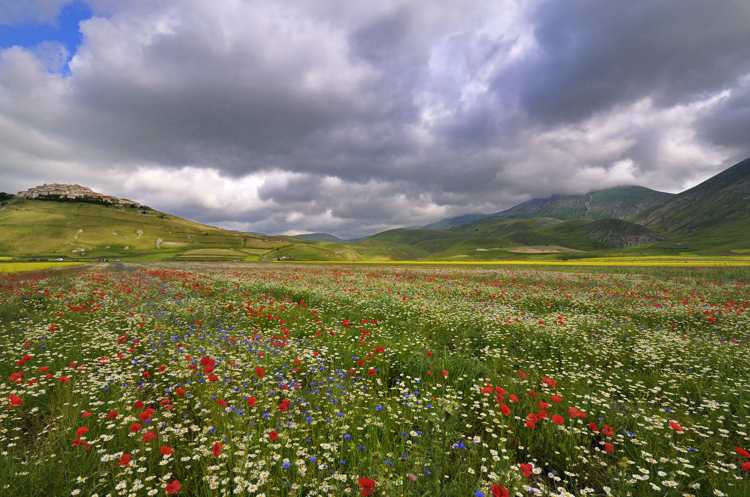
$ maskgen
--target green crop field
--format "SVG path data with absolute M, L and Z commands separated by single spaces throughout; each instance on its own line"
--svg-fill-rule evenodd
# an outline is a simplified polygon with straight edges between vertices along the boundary
M 710 267 L 539 265 L 355 264 L 123 263 L 0 275 L 0 483 L 1 495 L 46 496 L 84 495 L 447 496 L 750 496 L 750 353 L 750 271 L 747 266 Z

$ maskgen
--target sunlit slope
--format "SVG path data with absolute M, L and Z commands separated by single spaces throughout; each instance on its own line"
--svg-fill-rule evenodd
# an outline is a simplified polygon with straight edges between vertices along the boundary
M 85 259 L 98 258 L 155 260 L 162 259 L 201 260 L 259 260 L 263 258 L 281 258 L 285 253 L 289 257 L 298 245 L 304 243 L 297 252 L 304 254 L 309 246 L 315 246 L 315 256 L 327 260 L 339 260 L 334 244 L 274 237 L 254 236 L 204 225 L 168 214 L 149 209 L 102 205 L 80 202 L 60 202 L 16 199 L 7 203 L 0 212 L 0 254 L 21 257 L 59 257 Z

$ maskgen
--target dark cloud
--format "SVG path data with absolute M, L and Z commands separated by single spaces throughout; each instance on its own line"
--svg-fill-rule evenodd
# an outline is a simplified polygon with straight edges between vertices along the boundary
M 205 223 L 268 233 L 326 231 L 342 237 L 361 236 L 388 228 L 419 225 L 470 212 L 496 212 L 533 197 L 584 191 L 627 183 L 674 191 L 690 186 L 749 152 L 750 4 L 743 0 L 721 2 L 641 0 L 631 2 L 430 0 L 390 3 L 322 0 L 241 2 L 194 0 L 113 1 L 89 0 L 94 17 L 81 23 L 82 43 L 71 55 L 55 42 L 0 52 L 0 169 L 10 191 L 54 181 L 78 182 Z M 0 9 L 0 22 L 53 19 L 65 2 L 37 0 L 23 9 Z
M 708 2 L 700 0 L 639 0 L 627 2 L 599 2 L 595 0 L 543 1 L 532 17 L 538 52 L 527 60 L 521 60 L 509 74 L 501 73 L 495 84 L 498 92 L 517 91 L 520 103 L 528 115 L 545 123 L 576 122 L 602 111 L 646 97 L 653 97 L 659 106 L 670 106 L 727 88 L 737 76 L 750 72 L 750 3 L 743 0 Z

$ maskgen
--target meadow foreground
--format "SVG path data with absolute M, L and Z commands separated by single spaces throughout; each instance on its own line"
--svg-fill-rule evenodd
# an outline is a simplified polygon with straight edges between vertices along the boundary
M 155 264 L 69 268 L 63 271 L 0 274 L 0 495 L 169 495 L 338 496 L 669 495 L 750 495 L 750 352 L 748 268 L 617 268 L 325 266 L 259 265 L 244 266 Z

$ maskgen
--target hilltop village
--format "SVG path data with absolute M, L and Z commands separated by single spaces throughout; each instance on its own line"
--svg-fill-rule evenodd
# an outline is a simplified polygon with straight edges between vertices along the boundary
M 135 201 L 95 192 L 89 188 L 75 184 L 56 184 L 45 184 L 41 186 L 34 187 L 16 194 L 16 198 L 34 199 L 54 197 L 72 199 L 84 199 L 97 200 L 108 203 L 139 207 L 142 205 Z

